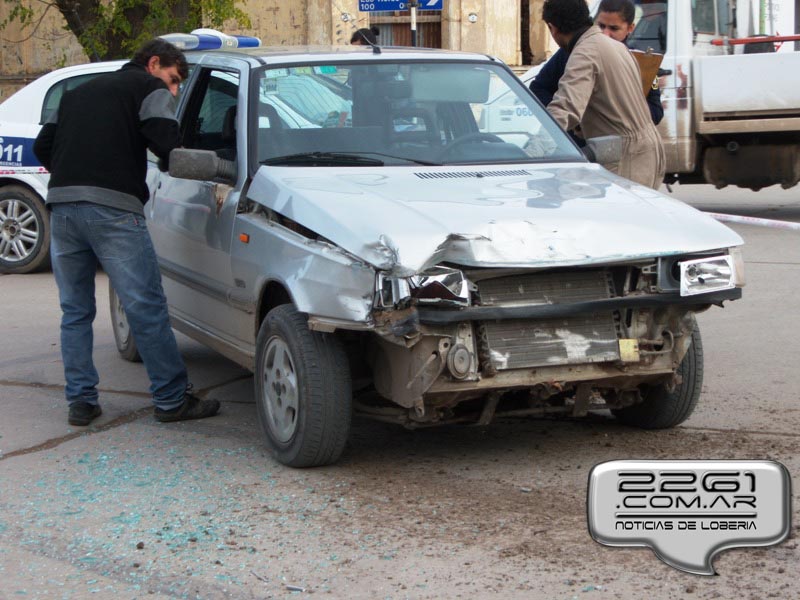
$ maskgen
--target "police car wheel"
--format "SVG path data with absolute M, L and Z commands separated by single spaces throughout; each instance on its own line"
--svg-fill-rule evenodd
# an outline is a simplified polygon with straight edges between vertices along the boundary
M 48 268 L 50 263 L 50 239 L 49 216 L 44 204 L 37 194 L 22 186 L 7 186 L 0 189 L 0 272 L 22 274 Z
M 680 380 L 672 389 L 664 384 L 642 387 L 643 402 L 620 409 L 615 409 L 611 412 L 624 424 L 642 429 L 664 429 L 676 426 L 688 419 L 697 405 L 702 388 L 704 367 L 704 358 L 702 342 L 698 326 L 695 320 L 689 348 L 677 370 Z

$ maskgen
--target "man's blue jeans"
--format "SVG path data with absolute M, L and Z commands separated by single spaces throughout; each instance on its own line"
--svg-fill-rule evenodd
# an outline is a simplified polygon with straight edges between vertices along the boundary
M 98 375 L 92 359 L 93 337 L 92 324 L 96 314 L 95 295 L 95 277 L 98 261 L 102 266 L 121 301 L 139 351 L 151 382 L 150 390 L 156 407 L 167 411 L 181 405 L 188 383 L 186 370 L 170 325 L 155 252 L 143 217 L 130 212 L 86 202 L 51 204 L 51 258 L 62 310 L 61 346 L 66 382 L 65 394 L 68 402 L 98 403 Z

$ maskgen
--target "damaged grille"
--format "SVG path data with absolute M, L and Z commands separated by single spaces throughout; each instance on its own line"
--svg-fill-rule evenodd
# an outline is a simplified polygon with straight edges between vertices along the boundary
M 498 370 L 611 361 L 619 359 L 618 326 L 614 313 L 606 312 L 597 314 L 541 320 L 518 320 L 488 321 L 480 324 L 480 337 L 487 345 L 482 354 L 489 358 L 492 370 Z M 485 306 L 512 306 L 546 304 L 559 304 L 611 298 L 614 294 L 610 274 L 602 270 L 590 271 L 553 273 L 512 276 L 479 281 L 481 304 Z

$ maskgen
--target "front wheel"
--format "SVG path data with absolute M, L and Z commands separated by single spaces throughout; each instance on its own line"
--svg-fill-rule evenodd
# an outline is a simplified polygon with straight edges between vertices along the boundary
M 114 336 L 117 349 L 121 357 L 130 362 L 141 362 L 141 358 L 138 351 L 133 335 L 120 299 L 109 283 L 109 298 L 110 312 Z
M 49 216 L 44 203 L 36 193 L 22 186 L 13 185 L 0 189 L 0 272 L 23 274 L 45 269 L 50 265 L 50 237 Z
M 348 359 L 340 342 L 332 335 L 308 330 L 307 317 L 290 305 L 281 305 L 270 311 L 261 326 L 257 339 L 255 371 L 255 394 L 259 421 L 270 449 L 279 462 L 292 467 L 310 467 L 332 464 L 340 457 L 348 438 L 352 415 L 352 395 Z
M 701 391 L 703 379 L 704 362 L 702 341 L 697 323 L 693 320 L 694 327 L 691 336 L 691 344 L 677 371 L 680 381 L 672 390 L 663 384 L 642 387 L 643 402 L 625 408 L 612 410 L 613 414 L 622 422 L 628 425 L 645 429 L 662 429 L 674 427 L 688 419 L 697 405 Z

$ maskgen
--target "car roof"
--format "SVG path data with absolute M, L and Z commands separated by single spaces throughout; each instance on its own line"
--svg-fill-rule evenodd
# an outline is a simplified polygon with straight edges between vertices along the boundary
M 245 48 L 206 50 L 190 50 L 185 52 L 189 62 L 196 64 L 213 63 L 215 58 L 240 58 L 250 63 L 251 68 L 267 65 L 278 65 L 297 62 L 313 62 L 317 63 L 350 61 L 357 62 L 371 61 L 424 60 L 500 62 L 493 57 L 483 54 L 459 51 L 423 48 L 380 46 L 380 53 L 376 53 L 371 46 L 347 45 L 301 45 L 297 46 L 264 46 L 253 48 Z M 58 69 L 42 76 L 18 91 L 1 104 L 0 118 L 32 122 L 38 122 L 42 101 L 47 90 L 57 81 L 84 74 L 116 70 L 126 63 L 125 59 L 81 64 Z
M 70 78 L 93 73 L 102 73 L 117 70 L 127 62 L 123 60 L 115 60 L 75 65 L 54 70 L 41 76 L 17 91 L 0 104 L 0 119 L 6 121 L 13 121 L 33 123 L 38 123 L 44 98 L 48 90 L 56 83 Z
M 498 60 L 485 54 L 447 50 L 420 48 L 380 46 L 380 53 L 375 53 L 372 47 L 351 45 L 307 45 L 303 46 L 265 46 L 254 48 L 228 49 L 197 51 L 186 51 L 187 57 L 194 57 L 195 61 L 202 63 L 202 60 L 196 60 L 200 56 L 227 56 L 236 55 L 259 65 L 282 64 L 290 62 L 362 61 L 413 60 L 456 60 L 490 62 L 499 62 Z

